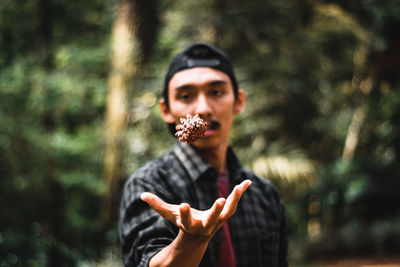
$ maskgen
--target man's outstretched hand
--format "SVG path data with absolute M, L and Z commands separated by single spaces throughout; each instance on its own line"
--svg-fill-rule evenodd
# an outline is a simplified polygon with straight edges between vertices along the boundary
M 193 236 L 197 236 L 209 240 L 214 234 L 234 213 L 238 203 L 242 195 L 251 184 L 251 180 L 246 180 L 241 183 L 242 184 L 236 185 L 227 199 L 221 198 L 217 199 L 210 209 L 202 211 L 192 208 L 186 202 L 179 205 L 168 204 L 152 193 L 146 192 L 141 194 L 141 199 L 147 203 L 164 218 L 177 226 L 185 233 Z

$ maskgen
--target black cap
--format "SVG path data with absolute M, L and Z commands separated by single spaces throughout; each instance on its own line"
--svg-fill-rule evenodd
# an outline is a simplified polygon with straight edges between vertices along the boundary
M 205 43 L 195 43 L 185 48 L 182 52 L 175 56 L 171 63 L 170 63 L 168 71 L 166 75 L 164 85 L 163 96 L 167 105 L 169 105 L 168 94 L 168 85 L 170 80 L 174 74 L 182 70 L 190 68 L 199 67 L 210 67 L 222 71 L 230 77 L 236 98 L 238 91 L 238 87 L 231 62 L 225 54 L 225 53 L 213 46 Z

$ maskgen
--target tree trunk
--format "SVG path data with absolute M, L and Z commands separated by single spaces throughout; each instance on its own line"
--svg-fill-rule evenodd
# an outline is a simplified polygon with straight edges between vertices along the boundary
M 362 106 L 359 106 L 355 111 L 353 115 L 352 120 L 348 129 L 343 152 L 342 157 L 342 161 L 346 162 L 350 162 L 353 159 L 356 148 L 358 144 L 360 131 L 365 117 L 365 112 Z
M 106 181 L 108 191 L 105 198 L 105 202 L 101 214 L 102 222 L 105 227 L 117 214 L 120 195 L 121 182 L 126 176 L 126 171 L 123 162 L 126 152 L 126 132 L 129 119 L 130 99 L 130 89 L 134 87 L 132 80 L 136 75 L 138 70 L 146 60 L 150 58 L 152 53 L 159 23 L 156 5 L 156 0 L 120 0 L 117 4 L 116 15 L 112 29 L 111 50 L 111 70 L 108 79 L 108 91 L 106 107 L 105 130 L 105 147 L 103 175 Z
M 370 93 L 374 83 L 374 79 L 372 74 L 368 75 L 365 79 L 360 78 L 363 77 L 367 71 L 367 60 L 369 53 L 369 49 L 365 45 L 361 45 L 356 51 L 353 59 L 354 67 L 354 71 L 352 81 L 352 85 L 355 90 L 360 91 L 365 95 L 367 95 Z M 356 149 L 358 145 L 360 132 L 366 115 L 366 112 L 363 106 L 363 103 L 359 103 L 354 112 L 352 118 L 351 122 L 348 128 L 343 150 L 342 157 L 342 162 L 352 162 Z
M 131 13 L 133 1 L 122 0 L 118 4 L 117 11 L 112 30 L 111 49 L 111 70 L 108 79 L 108 91 L 106 107 L 105 128 L 105 144 L 104 165 L 103 174 L 106 181 L 108 191 L 106 195 L 101 217 L 104 225 L 108 224 L 111 218 L 117 214 L 117 203 L 120 190 L 120 181 L 126 174 L 123 163 L 123 159 L 126 154 L 126 130 L 128 121 L 130 101 L 129 90 L 132 86 L 132 80 L 136 72 L 137 67 L 136 65 L 139 61 L 138 56 L 137 41 L 135 37 L 135 33 L 131 28 L 132 22 Z
M 37 0 L 37 20 L 38 30 L 37 28 L 38 34 L 38 47 L 40 59 L 42 63 L 46 69 L 50 69 L 52 66 L 52 54 L 50 46 L 51 32 L 52 25 L 51 14 L 51 10 L 50 6 L 51 4 L 51 0 Z

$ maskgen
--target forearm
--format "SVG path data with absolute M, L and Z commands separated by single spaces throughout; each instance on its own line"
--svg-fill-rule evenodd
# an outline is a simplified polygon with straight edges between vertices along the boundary
M 175 266 L 173 267 L 197 267 L 200 263 L 203 257 L 210 239 L 204 237 L 198 236 L 194 236 L 187 234 L 180 230 L 177 236 L 172 243 L 164 248 L 152 257 L 149 264 L 150 267 Z

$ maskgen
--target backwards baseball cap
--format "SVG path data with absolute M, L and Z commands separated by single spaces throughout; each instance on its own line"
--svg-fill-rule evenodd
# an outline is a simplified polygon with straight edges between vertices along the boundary
M 238 87 L 231 62 L 225 54 L 225 53 L 213 46 L 205 43 L 195 43 L 185 48 L 182 52 L 175 56 L 169 66 L 169 68 L 165 78 L 163 94 L 164 99 L 167 105 L 169 105 L 168 94 L 168 85 L 170 81 L 174 74 L 182 70 L 197 67 L 210 67 L 222 71 L 230 77 L 236 98 L 238 91 Z

